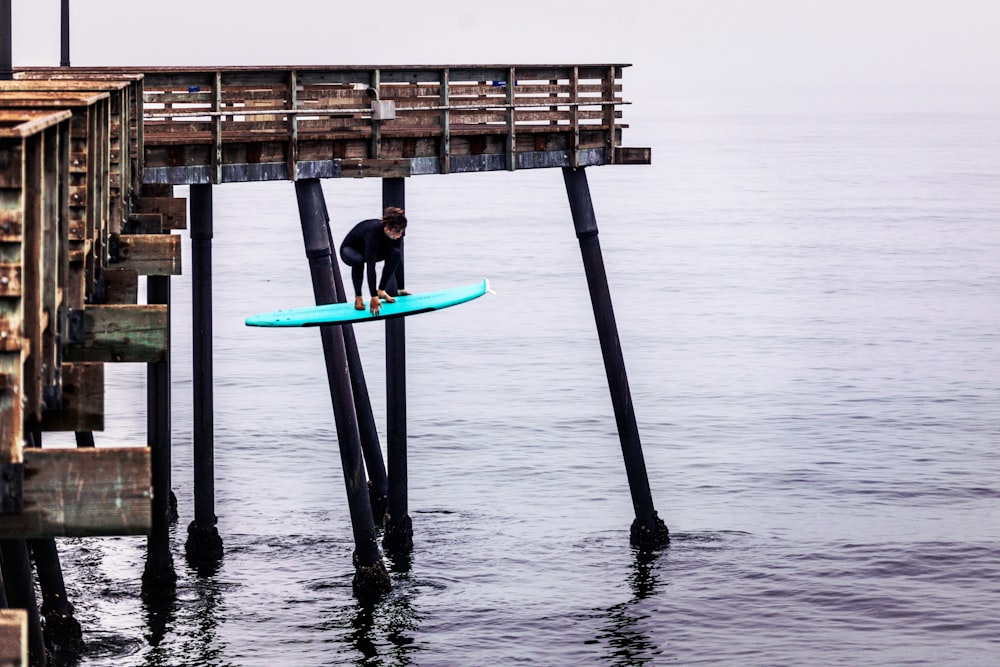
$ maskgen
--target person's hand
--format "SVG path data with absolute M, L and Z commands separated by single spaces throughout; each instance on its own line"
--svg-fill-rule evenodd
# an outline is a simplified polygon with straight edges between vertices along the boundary
M 381 308 L 381 302 L 378 296 L 372 296 L 370 302 L 370 311 L 373 316 L 378 316 Z
M 389 295 L 383 290 L 377 290 L 377 294 L 380 299 L 388 303 L 393 303 L 396 299 Z
M 356 297 L 354 306 L 355 310 L 363 311 L 365 309 L 363 297 L 361 295 L 357 295 Z

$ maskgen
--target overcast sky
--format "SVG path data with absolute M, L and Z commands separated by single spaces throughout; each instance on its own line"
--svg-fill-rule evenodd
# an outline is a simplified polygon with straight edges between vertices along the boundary
M 493 4 L 454 0 L 339 2 L 328 0 L 287 0 L 282 3 L 193 0 L 147 3 L 140 0 L 71 0 L 71 61 L 73 65 L 360 65 L 519 63 L 632 63 L 624 78 L 625 94 L 635 110 L 674 109 L 742 110 L 749 109 L 965 109 L 1000 111 L 1000 0 L 684 0 L 514 0 Z M 13 0 L 13 60 L 15 65 L 59 65 L 60 0 Z

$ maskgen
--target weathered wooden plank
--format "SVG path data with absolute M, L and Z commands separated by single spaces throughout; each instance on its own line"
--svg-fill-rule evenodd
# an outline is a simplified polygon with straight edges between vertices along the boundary
M 646 165 L 651 164 L 651 148 L 647 147 L 643 148 L 635 147 L 616 147 L 614 162 L 617 164 L 640 165 Z
M 42 431 L 104 431 L 104 364 L 65 363 L 61 365 L 62 383 L 62 403 L 58 409 L 49 409 L 43 412 L 41 426 Z
M 122 234 L 119 238 L 119 258 L 117 264 L 122 268 L 135 270 L 139 275 L 181 275 L 181 239 L 179 235 L 167 234 Z
M 19 297 L 22 292 L 22 282 L 21 277 L 22 269 L 20 263 L 12 264 L 4 263 L 0 265 L 0 297 Z
M 127 535 L 148 534 L 151 522 L 150 451 L 147 447 L 119 447 L 121 448 L 25 449 L 24 460 L 23 509 L 21 513 L 0 515 L 0 538 L 31 538 L 65 536 Z
M 68 110 L 38 110 L 8 109 L 0 108 L 0 137 L 21 138 L 31 136 L 70 118 L 72 113 Z
M 366 177 L 393 178 L 410 177 L 410 161 L 403 159 L 353 159 L 351 160 L 343 160 L 341 164 L 341 172 L 343 177 L 355 177 L 359 178 Z
M 143 197 L 136 199 L 136 213 L 147 213 L 160 214 L 163 219 L 162 225 L 164 229 L 183 230 L 187 228 L 187 200 L 183 198 L 167 197 Z
M 169 337 L 169 322 L 167 306 L 160 304 L 148 305 L 88 305 L 83 312 L 84 338 L 83 343 L 66 345 L 64 349 L 64 360 L 72 362 L 142 362 L 151 363 L 161 361 L 165 358 Z
M 123 305 L 136 304 L 138 299 L 138 271 L 125 269 L 118 265 L 111 265 L 104 274 L 105 282 L 105 295 L 106 303 Z
M 28 614 L 26 609 L 0 609 L 0 667 L 28 667 Z

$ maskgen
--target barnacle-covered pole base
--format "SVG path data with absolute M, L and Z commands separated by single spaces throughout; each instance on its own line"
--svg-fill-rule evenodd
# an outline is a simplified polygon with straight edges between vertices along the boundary
M 653 549 L 665 546 L 670 543 L 670 538 L 669 531 L 664 521 L 653 510 L 651 523 L 645 523 L 638 518 L 633 521 L 630 532 L 630 544 L 635 547 L 642 549 Z
M 355 551 L 354 561 L 355 574 L 352 584 L 353 593 L 359 600 L 368 600 L 382 596 L 391 590 L 391 582 L 386 568 L 382 559 L 370 564 L 361 564 Z

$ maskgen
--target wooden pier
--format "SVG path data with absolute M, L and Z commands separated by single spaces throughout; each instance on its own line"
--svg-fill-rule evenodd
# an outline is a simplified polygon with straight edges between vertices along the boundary
M 579 65 L 473 65 L 380 67 L 36 68 L 15 70 L 13 81 L 0 81 L 0 540 L 91 535 L 156 534 L 165 505 L 162 487 L 153 494 L 157 453 L 165 450 L 169 474 L 169 432 L 154 425 L 168 400 L 149 390 L 150 435 L 147 443 L 101 443 L 99 447 L 44 449 L 39 445 L 45 432 L 68 431 L 86 435 L 104 430 L 104 363 L 146 363 L 153 376 L 169 357 L 169 277 L 181 273 L 181 236 L 172 232 L 188 228 L 187 200 L 174 197 L 174 185 L 201 187 L 233 182 L 377 177 L 399 189 L 402 179 L 424 175 L 651 163 L 650 149 L 623 147 L 623 64 Z M 139 304 L 139 275 L 150 278 L 147 304 Z M 211 191 L 197 190 L 199 198 L 207 192 L 210 243 Z M 584 179 L 581 201 L 590 204 Z

